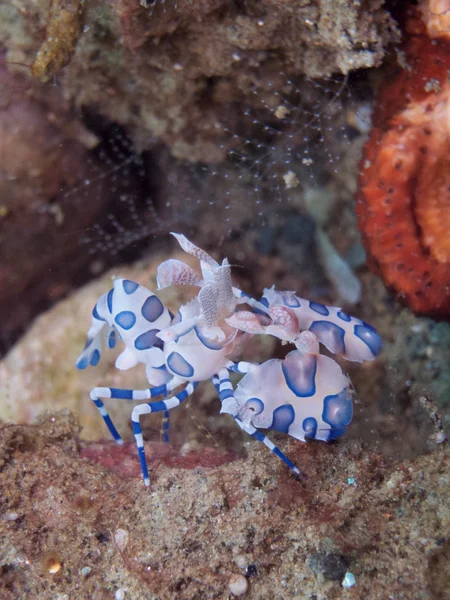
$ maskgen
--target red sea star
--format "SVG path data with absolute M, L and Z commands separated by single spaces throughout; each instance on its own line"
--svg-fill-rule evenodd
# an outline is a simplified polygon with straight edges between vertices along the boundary
M 380 91 L 374 116 L 373 130 L 365 149 L 361 167 L 357 205 L 359 224 L 371 267 L 381 275 L 386 284 L 418 314 L 426 314 L 442 318 L 450 318 L 450 25 L 450 1 L 432 0 L 421 5 L 420 9 L 410 9 L 407 16 L 404 55 L 406 64 L 385 81 Z

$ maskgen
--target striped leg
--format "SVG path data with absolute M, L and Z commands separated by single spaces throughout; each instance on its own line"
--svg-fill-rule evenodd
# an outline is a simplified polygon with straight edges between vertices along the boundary
M 229 377 L 229 373 L 227 368 L 222 368 L 218 374 L 219 384 L 219 395 L 222 405 L 220 413 L 227 413 L 236 416 L 239 409 L 239 407 L 234 396 L 233 388 Z
M 219 395 L 220 389 L 220 381 L 218 376 L 213 376 L 211 379 L 212 382 L 216 390 L 218 395 Z
M 145 485 L 149 486 L 150 482 L 146 460 L 144 449 L 142 431 L 140 423 L 140 419 L 141 415 L 164 411 L 168 411 L 178 406 L 188 398 L 193 393 L 199 382 L 192 382 L 187 385 L 185 389 L 167 400 L 157 402 L 141 404 L 135 407 L 132 412 L 132 426 L 136 441 L 141 467 Z
M 258 301 L 247 294 L 238 288 L 233 287 L 233 293 L 239 304 L 243 303 L 247 304 L 253 308 L 255 312 L 264 314 L 268 314 L 268 308 L 265 304 L 260 301 Z
M 235 416 L 235 420 L 240 428 L 253 437 L 263 443 L 268 447 L 270 451 L 276 455 L 297 475 L 301 475 L 301 471 L 276 447 L 274 443 L 261 432 L 252 425 L 246 425 Z
M 256 363 L 252 363 L 241 361 L 236 363 L 231 363 L 226 367 L 230 370 L 237 373 L 241 374 L 245 374 L 247 373 L 260 364 Z
M 110 416 L 101 398 L 106 399 L 112 398 L 126 400 L 145 400 L 153 398 L 161 395 L 166 396 L 180 383 L 177 379 L 176 383 L 172 381 L 167 384 L 144 390 L 136 390 L 112 388 L 102 388 L 98 387 L 91 390 L 90 397 L 98 409 L 104 421 L 116 443 L 123 444 L 123 441 L 115 426 L 112 421 Z
M 228 376 L 228 369 L 222 369 L 219 373 L 219 395 L 222 402 L 222 406 L 221 413 L 228 413 L 232 415 L 240 428 L 263 443 L 287 465 L 297 475 L 301 474 L 300 470 L 261 432 L 252 425 L 246 425 L 236 417 L 239 408 L 235 399 L 231 382 Z M 249 363 L 242 363 L 247 365 L 254 366 Z

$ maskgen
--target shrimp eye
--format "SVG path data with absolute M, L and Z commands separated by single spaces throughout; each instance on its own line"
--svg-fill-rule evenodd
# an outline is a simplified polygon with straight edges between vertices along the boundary
M 245 404 L 245 408 L 252 412 L 256 414 L 260 414 L 264 409 L 264 403 L 258 398 L 250 398 Z

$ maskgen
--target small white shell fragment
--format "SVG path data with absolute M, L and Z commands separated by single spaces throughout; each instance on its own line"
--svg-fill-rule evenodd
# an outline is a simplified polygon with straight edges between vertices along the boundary
M 125 593 L 123 589 L 119 588 L 115 593 L 115 600 L 124 600 L 125 596 Z
M 437 432 L 431 436 L 432 441 L 437 444 L 440 444 L 446 441 L 447 441 L 447 437 L 445 433 L 442 431 L 438 431 L 440 432 Z
M 120 550 L 120 552 L 124 550 L 128 542 L 128 539 L 129 535 L 127 531 L 121 528 L 117 529 L 114 535 L 115 542 Z
M 5 519 L 8 521 L 14 521 L 18 519 L 19 519 L 20 515 L 18 513 L 12 512 L 8 512 L 7 514 L 6 512 Z
M 342 586 L 346 589 L 348 589 L 352 587 L 356 584 L 356 580 L 354 576 L 351 572 L 346 572 L 346 573 L 342 582 Z
M 236 596 L 241 596 L 247 591 L 248 587 L 248 581 L 244 576 L 237 574 L 230 576 L 229 585 L 229 589 L 232 594 Z

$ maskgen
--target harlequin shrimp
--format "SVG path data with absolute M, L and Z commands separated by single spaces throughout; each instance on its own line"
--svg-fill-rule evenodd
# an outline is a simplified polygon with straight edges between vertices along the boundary
M 91 327 L 88 332 L 86 345 L 76 363 L 79 369 L 97 365 L 100 359 L 103 338 L 110 348 L 115 347 L 117 334 L 126 347 L 116 360 L 116 368 L 126 370 L 140 363 L 145 365 L 147 380 L 152 387 L 142 390 L 95 387 L 90 394 L 115 441 L 121 445 L 122 440 L 101 399 L 137 400 L 144 402 L 133 408 L 131 418 L 145 485 L 150 483 L 144 448 L 140 419 L 142 415 L 163 411 L 166 415 L 190 396 L 201 381 L 212 380 L 221 401 L 221 412 L 230 414 L 244 431 L 262 442 L 298 475 L 300 471 L 258 428 L 264 428 L 282 431 L 296 438 L 334 439 L 343 433 L 352 418 L 352 402 L 349 390 L 349 381 L 335 361 L 319 354 L 319 342 L 351 360 L 371 360 L 381 350 L 381 343 L 375 330 L 358 320 L 344 316 L 344 347 L 338 343 L 336 334 L 325 331 L 324 325 L 305 311 L 295 312 L 301 305 L 301 299 L 290 293 L 266 289 L 261 301 L 257 301 L 232 285 L 230 264 L 226 258 L 220 265 L 210 256 L 180 234 L 173 234 L 184 250 L 200 260 L 201 275 L 181 261 L 170 259 L 158 266 L 157 279 L 158 289 L 173 285 L 192 285 L 199 288 L 199 293 L 173 316 L 156 295 L 145 287 L 130 280 L 116 279 L 112 289 L 98 300 L 93 310 Z M 272 334 L 297 347 L 282 360 L 270 360 L 260 365 L 231 360 L 240 354 L 248 336 L 255 333 Z M 244 375 L 234 392 L 230 379 L 230 370 Z M 330 328 L 335 323 L 339 309 L 324 307 L 328 312 Z M 188 384 L 181 392 L 174 393 L 181 384 Z M 152 400 L 161 394 L 166 399 L 158 401 Z M 309 303 L 309 310 L 322 306 Z M 244 303 L 252 310 L 239 310 Z
M 303 441 L 308 437 L 326 441 L 339 438 L 351 422 L 353 413 L 350 382 L 335 361 L 319 354 L 319 343 L 323 344 L 331 353 L 338 354 L 351 361 L 361 362 L 374 359 L 380 353 L 382 346 L 381 338 L 375 329 L 359 319 L 349 316 L 337 307 L 332 307 L 300 298 L 293 292 L 278 292 L 273 288 L 264 290 L 258 309 L 253 312 L 239 311 L 226 320 L 227 323 L 251 334 L 263 333 L 275 335 L 285 342 L 294 343 L 297 349 L 289 353 L 284 360 L 273 359 L 253 368 L 238 384 L 235 397 L 240 407 L 238 417 L 242 422 L 251 424 L 257 428 L 268 428 L 283 432 Z
M 314 344 L 319 341 L 331 352 L 342 356 L 349 361 L 361 362 L 373 360 L 380 353 L 382 346 L 381 338 L 376 330 L 362 320 L 349 316 L 338 307 L 331 307 L 296 296 L 294 292 L 278 291 L 273 288 L 265 289 L 257 310 L 253 312 L 243 311 L 236 313 L 227 319 L 227 323 L 249 333 L 268 333 L 295 344 L 299 350 L 309 350 L 304 344 L 313 344 L 310 350 L 315 348 Z M 307 331 L 314 335 L 305 336 L 301 333 Z

